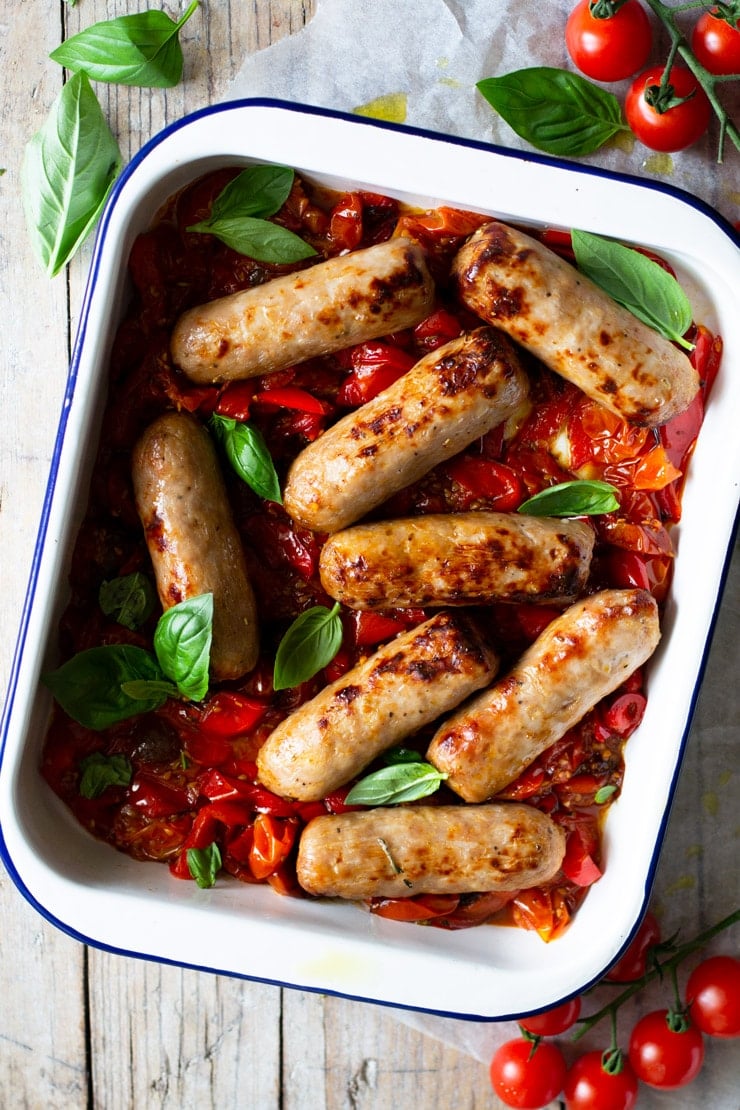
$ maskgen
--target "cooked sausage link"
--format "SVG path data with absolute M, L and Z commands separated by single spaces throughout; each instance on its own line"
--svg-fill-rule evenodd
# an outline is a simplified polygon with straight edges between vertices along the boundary
M 517 778 L 536 757 L 573 727 L 600 699 L 614 690 L 654 652 L 660 637 L 657 603 L 647 591 L 608 589 L 577 602 L 551 622 L 508 674 L 451 716 L 435 733 L 426 756 L 440 771 L 448 773 L 447 784 L 468 802 L 479 802 L 493 796 Z
M 172 359 L 192 380 L 200 383 L 229 381 L 262 375 L 414 325 L 432 311 L 435 289 L 421 248 L 407 239 L 396 238 L 347 255 L 341 255 L 257 286 L 188 310 L 175 324 L 171 342 Z
M 284 492 L 285 507 L 296 522 L 317 531 L 334 532 L 344 528 L 512 415 L 528 395 L 528 380 L 508 339 L 492 328 L 482 328 L 448 343 L 422 358 L 413 368 L 375 398 L 341 420 L 301 452 L 291 467 Z
M 452 513 L 358 525 L 335 534 L 326 542 L 320 557 L 320 578 L 327 594 L 353 609 L 426 606 L 433 607 L 513 602 L 568 602 L 579 596 L 587 579 L 595 537 L 593 529 L 585 522 L 494 512 Z
M 159 417 L 144 433 L 133 452 L 133 479 L 136 502 L 154 569 L 160 601 L 165 611 L 180 601 L 212 591 L 214 605 L 211 670 L 214 679 L 236 679 L 255 667 L 258 653 L 258 628 L 255 601 L 247 570 L 240 539 L 233 522 L 226 492 L 213 445 L 206 430 L 189 414 L 171 412 Z
M 378 755 L 461 702 L 473 692 L 487 684 L 495 673 L 499 661 L 469 620 L 461 615 L 443 613 L 400 635 L 299 707 L 273 731 L 257 755 L 259 779 L 278 795 L 305 801 L 318 800 L 353 778 Z
M 547 815 L 530 806 L 510 802 L 477 806 L 455 805 L 390 807 L 315 817 L 302 832 L 296 868 L 300 885 L 310 894 L 353 899 L 410 897 L 415 894 L 465 893 L 518 890 L 546 882 L 558 872 L 564 854 L 565 838 L 562 829 Z
M 478 229 L 462 247 L 453 263 L 452 276 L 460 299 L 482 319 L 496 325 L 540 358 L 549 368 L 578 386 L 582 391 L 620 417 L 640 425 L 660 425 L 687 408 L 699 387 L 698 376 L 686 355 L 612 299 L 576 269 L 538 241 L 495 220 Z

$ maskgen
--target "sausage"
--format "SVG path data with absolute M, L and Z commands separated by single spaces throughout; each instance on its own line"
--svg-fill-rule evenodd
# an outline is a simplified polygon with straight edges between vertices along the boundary
M 166 610 L 177 603 L 206 592 L 213 592 L 214 609 L 211 654 L 211 674 L 216 680 L 236 679 L 254 668 L 258 654 L 258 627 L 254 594 L 248 576 L 240 538 L 235 528 L 214 447 L 206 430 L 190 414 L 170 412 L 158 418 L 145 431 L 133 451 L 133 482 L 137 509 L 143 525 L 162 607 Z
M 172 360 L 196 383 L 220 382 L 263 375 L 416 324 L 433 310 L 434 286 L 421 248 L 407 239 L 396 238 L 353 253 L 341 255 L 237 293 L 188 310 L 176 323 L 171 339 Z
M 464 893 L 519 890 L 546 882 L 557 873 L 564 855 L 565 833 L 549 816 L 531 806 L 513 803 L 496 803 L 479 806 L 451 805 L 390 807 L 315 817 L 305 828 L 300 839 L 297 862 L 297 877 L 302 888 L 311 894 L 353 899 L 410 897 L 415 894 Z
M 476 605 L 503 601 L 543 603 L 573 601 L 582 591 L 588 575 L 595 536 L 593 529 L 585 522 L 496 512 L 473 512 L 435 515 L 358 525 L 333 535 L 322 549 L 319 566 L 322 587 L 331 597 L 354 610 L 396 607 Z
M 413 482 L 514 413 L 528 394 L 528 381 L 507 338 L 491 328 L 482 328 L 452 341 L 423 357 L 414 367 L 371 401 L 341 419 L 299 454 L 289 472 L 284 492 L 284 506 L 296 522 L 316 531 L 335 532 L 352 523 L 393 494 Z
M 446 783 L 468 802 L 480 802 L 496 794 L 513 781 L 542 752 L 567 732 L 603 697 L 615 689 L 654 652 L 660 637 L 657 604 L 647 591 L 609 589 L 580 600 L 551 622 L 508 674 L 451 716 L 435 733 L 426 756 L 437 769 L 450 775 Z
M 495 221 L 480 227 L 461 248 L 452 265 L 452 281 L 462 302 L 484 320 L 501 328 L 551 368 L 621 418 L 642 425 L 657 426 L 686 409 L 699 388 L 699 379 L 687 356 L 617 303 L 562 258 L 526 234 Z
M 257 762 L 260 782 L 279 795 L 304 801 L 318 800 L 354 777 L 378 755 L 455 706 L 492 679 L 499 661 L 465 616 L 443 613 L 400 635 L 331 684 L 276 727 L 258 753 Z

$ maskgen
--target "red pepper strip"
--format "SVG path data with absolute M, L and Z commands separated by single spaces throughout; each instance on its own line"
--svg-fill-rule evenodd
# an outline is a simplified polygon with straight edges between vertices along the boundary
M 457 318 L 451 313 L 444 309 L 438 309 L 415 326 L 413 330 L 414 340 L 426 350 L 431 351 L 456 338 L 462 333 L 462 326 Z
M 205 732 L 212 735 L 230 737 L 244 734 L 251 731 L 263 718 L 268 708 L 268 703 L 247 696 L 237 692 L 221 691 L 211 697 L 207 703 L 199 727 Z
M 286 386 L 265 390 L 255 394 L 252 399 L 252 405 L 272 412 L 280 407 L 323 416 L 329 414 L 334 410 L 332 405 L 317 398 L 307 391 L 295 386 Z
M 249 859 L 250 868 L 256 879 L 265 879 L 283 863 L 291 851 L 296 837 L 297 827 L 295 823 L 284 821 L 266 814 L 259 814 L 254 823 L 254 837 Z
M 576 828 L 569 835 L 566 844 L 566 850 L 562 865 L 562 869 L 567 878 L 579 886 L 588 886 L 599 879 L 602 873 L 591 854 L 580 829 Z
M 383 898 L 371 899 L 368 904 L 371 913 L 398 921 L 424 921 L 452 913 L 456 910 L 459 903 L 459 895 L 420 895 L 414 898 Z
M 346 805 L 345 800 L 352 787 L 351 784 L 337 789 L 324 797 L 323 804 L 328 812 L 334 814 L 340 814 L 363 809 L 366 807 L 355 805 Z
M 399 619 L 368 611 L 358 611 L 351 614 L 350 619 L 353 627 L 354 643 L 358 646 L 372 646 L 395 635 L 407 626 Z
M 659 428 L 660 439 L 670 461 L 679 471 L 684 472 L 693 449 L 704 418 L 704 400 L 701 392 L 697 394 L 687 409 Z
M 192 801 L 187 788 L 173 785 L 147 772 L 137 771 L 129 787 L 128 803 L 149 818 L 168 817 L 192 808 Z
M 521 800 L 537 794 L 545 784 L 545 770 L 541 765 L 533 764 L 528 768 L 515 780 L 497 794 L 498 798 L 510 800 Z
M 215 409 L 218 414 L 235 419 L 241 422 L 249 421 L 252 401 L 256 388 L 254 380 L 230 382 L 220 394 Z
M 293 804 L 270 791 L 262 785 L 227 776 L 217 769 L 212 769 L 204 776 L 199 785 L 201 794 L 213 802 L 236 800 L 249 805 L 251 811 L 267 813 L 280 817 L 291 817 L 296 813 Z
M 723 342 L 720 336 L 714 336 L 704 325 L 698 325 L 693 341 L 695 346 L 690 356 L 690 361 L 697 371 L 704 390 L 704 398 L 708 397 L 720 366 L 723 347 Z

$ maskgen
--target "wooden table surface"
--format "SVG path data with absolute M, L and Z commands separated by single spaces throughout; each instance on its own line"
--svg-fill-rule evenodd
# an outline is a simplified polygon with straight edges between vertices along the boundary
M 293 1110 L 412 1106 L 433 1110 L 497 1107 L 483 1064 L 403 1025 L 383 1007 L 234 980 L 121 957 L 85 947 L 48 925 L 22 898 L 6 874 L 0 870 L 0 1107 L 54 1110 L 131 1108 Z M 162 5 L 142 0 L 0 0 L 0 26 L 4 79 L 1 86 L 0 271 L 1 299 L 0 452 L 0 693 L 6 688 L 89 256 L 88 246 L 58 278 L 48 281 L 30 252 L 20 205 L 20 165 L 24 143 L 40 127 L 62 83 L 62 70 L 46 57 L 63 37 L 100 20 Z M 204 4 L 184 29 L 185 75 L 179 87 L 168 91 L 95 86 L 125 158 L 168 122 L 223 96 L 244 55 L 299 29 L 311 16 L 315 0 L 218 0 Z

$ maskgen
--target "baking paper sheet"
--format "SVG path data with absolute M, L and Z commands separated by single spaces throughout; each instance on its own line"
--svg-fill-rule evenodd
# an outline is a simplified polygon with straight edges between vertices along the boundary
M 536 64 L 573 68 L 564 47 L 563 27 L 574 0 L 554 0 L 550 3 L 500 0 L 320 0 L 316 13 L 304 30 L 246 59 L 228 92 L 228 97 L 275 97 L 321 107 L 378 114 L 378 100 L 388 119 L 431 130 L 520 149 L 530 149 L 488 105 L 474 87 L 478 80 Z M 740 574 L 733 574 L 722 606 L 727 616 L 717 634 L 710 672 L 679 789 L 663 854 L 653 904 L 662 917 L 665 935 L 679 928 L 686 939 L 738 905 L 737 830 L 732 788 L 733 742 L 738 727 L 735 688 L 737 610 L 740 605 Z M 718 126 L 714 123 L 708 135 L 687 152 L 656 156 L 637 142 L 614 142 L 579 162 L 645 177 L 687 190 L 711 204 L 732 222 L 740 220 L 740 154 L 727 142 L 723 165 L 716 164 Z M 642 1089 L 639 1106 L 645 1110 L 669 1107 L 739 1110 L 740 1042 L 709 1043 L 707 1068 L 689 1089 L 661 1094 Z M 487 1063 L 497 1045 L 518 1034 L 516 1024 L 468 1022 L 398 1011 L 398 1019 Z M 654 986 L 648 998 L 626 1006 L 620 1020 L 621 1044 L 638 1014 L 670 1004 L 668 990 Z M 728 885 L 720 892 L 706 890 L 705 852 L 726 854 Z M 609 1043 L 607 1021 L 570 1052 L 572 1058 L 587 1048 L 603 1048 Z M 740 85 L 723 87 L 724 103 L 734 118 L 740 117 Z M 583 1012 L 593 1012 L 610 994 L 600 987 Z M 730 938 L 726 935 L 712 950 L 732 951 Z M 659 33 L 656 60 L 665 57 L 664 36 Z M 608 87 L 621 96 L 629 81 Z M 719 827 L 728 829 L 727 837 L 717 837 Z

